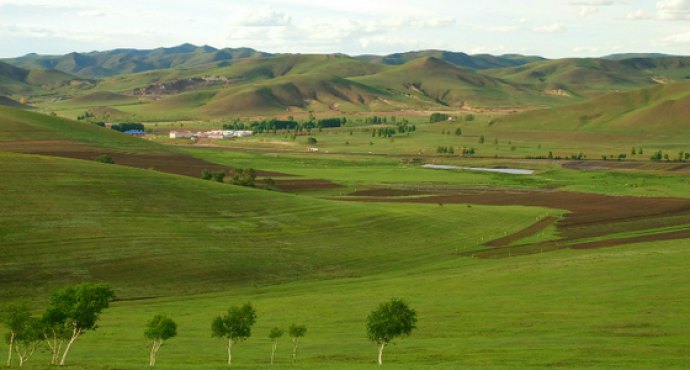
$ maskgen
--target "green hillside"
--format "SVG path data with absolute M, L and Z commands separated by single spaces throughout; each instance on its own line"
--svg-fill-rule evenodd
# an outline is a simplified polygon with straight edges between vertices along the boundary
M 426 101 L 430 105 L 438 105 L 456 108 L 471 107 L 504 106 L 512 106 L 528 104 L 539 98 L 539 94 L 534 92 L 527 88 L 518 87 L 497 79 L 453 66 L 437 58 L 430 57 L 415 60 L 401 66 L 390 68 L 378 74 L 355 78 L 356 81 Z
M 627 57 L 546 60 L 542 58 L 517 55 L 489 56 L 431 50 L 394 54 L 382 57 L 370 56 L 351 57 L 339 54 L 262 54 L 249 49 L 216 49 L 185 44 L 178 47 L 149 50 L 122 49 L 84 54 L 72 54 L 53 59 L 32 55 L 11 61 L 17 65 L 48 67 L 77 73 L 104 76 L 100 81 L 75 80 L 56 70 L 23 70 L 6 64 L 0 71 L 0 79 L 5 74 L 5 96 L 20 92 L 36 96 L 50 90 L 52 96 L 35 98 L 37 106 L 74 118 L 88 109 L 102 120 L 184 120 L 228 118 L 240 115 L 248 116 L 305 113 L 309 111 L 342 114 L 366 112 L 413 110 L 497 110 L 565 105 L 609 92 L 624 91 L 687 80 L 690 75 L 690 58 L 632 54 Z M 106 68 L 109 72 L 85 72 L 89 68 Z
M 485 220 L 500 220 L 504 230 L 520 230 L 545 211 L 536 209 L 477 207 L 397 206 L 345 203 L 244 188 L 88 161 L 0 153 L 0 168 L 4 211 L 0 217 L 0 250 L 12 266 L 3 266 L 0 281 L 3 298 L 36 292 L 65 283 L 85 280 L 104 280 L 114 285 L 122 297 L 211 291 L 249 284 L 302 279 L 346 277 L 444 260 L 451 246 L 462 240 L 465 245 L 479 244 L 480 236 L 495 227 Z M 459 221 L 464 225 L 462 230 L 451 231 Z M 369 248 L 376 243 L 381 248 Z
M 474 121 L 427 123 L 428 115 L 412 117 L 419 131 L 391 138 L 373 137 L 369 125 L 315 133 L 321 153 L 240 150 L 201 148 L 177 149 L 93 125 L 0 106 L 0 302 L 23 297 L 40 314 L 52 289 L 84 281 L 104 281 L 114 288 L 117 299 L 101 316 L 96 330 L 79 337 L 67 361 L 70 369 L 129 369 L 145 367 L 150 343 L 143 337 L 144 324 L 155 314 L 167 314 L 178 323 L 178 336 L 165 343 L 157 365 L 166 369 L 226 369 L 224 341 L 211 337 L 210 321 L 233 305 L 252 302 L 259 315 L 251 337 L 235 347 L 233 365 L 240 368 L 369 369 L 375 367 L 376 347 L 366 339 L 365 317 L 381 302 L 400 296 L 418 311 L 418 325 L 411 335 L 386 348 L 384 366 L 393 369 L 682 369 L 688 363 L 690 287 L 687 239 L 661 241 L 653 237 L 678 231 L 687 236 L 689 203 L 669 196 L 686 196 L 687 176 L 640 171 L 581 171 L 560 168 L 560 162 L 422 155 L 418 149 L 446 145 L 477 147 L 523 145 L 513 136 L 503 136 L 492 145 L 491 130 L 508 129 L 567 140 L 570 148 L 585 145 L 572 138 L 582 132 L 605 137 L 609 149 L 624 132 L 666 142 L 663 133 L 687 144 L 690 84 L 685 82 L 602 96 L 576 104 L 500 117 L 477 116 Z M 153 102 L 129 104 L 132 95 L 95 90 L 73 105 L 95 102 L 162 112 L 223 115 L 249 105 L 275 111 L 294 106 L 302 109 L 350 102 L 353 108 L 377 107 L 383 99 L 408 106 L 456 102 L 460 94 L 488 99 L 510 99 L 513 95 L 536 101 L 541 93 L 461 69 L 430 57 L 399 66 L 379 66 L 380 71 L 356 78 L 361 63 L 339 58 L 306 58 L 298 63 L 278 58 L 283 65 L 267 64 L 249 83 L 179 92 Z M 376 202 L 353 202 L 355 196 L 333 193 L 338 199 L 241 187 L 184 176 L 85 160 L 16 153 L 28 148 L 117 151 L 151 158 L 161 152 L 193 153 L 230 166 L 250 167 L 327 179 L 387 197 Z M 275 365 L 269 365 L 270 342 L 266 335 L 272 327 L 286 328 L 293 323 L 308 325 L 295 364 L 291 359 L 291 341 L 281 337 Z M 536 174 L 525 177 L 477 172 L 428 170 L 411 160 L 419 157 L 423 162 L 538 169 Z M 618 195 L 609 197 L 587 197 L 582 193 L 559 193 L 574 211 L 510 205 L 515 198 L 536 200 L 559 195 L 558 188 Z M 601 249 L 560 249 L 558 238 L 570 235 L 584 244 L 642 236 L 643 242 L 601 245 Z M 41 349 L 25 368 L 46 369 L 49 353 Z M 500 200 L 490 206 L 464 199 L 450 199 L 463 190 L 489 201 Z M 280 135 L 267 134 L 246 140 L 275 146 Z M 554 250 L 535 250 L 529 255 L 510 254 L 525 246 L 555 246 Z M 333 62 L 347 65 L 351 72 L 330 71 Z M 674 190 L 664 198 L 649 198 L 665 187 Z M 488 248 L 489 242 L 518 235 L 509 242 Z M 336 148 L 363 145 L 353 153 L 339 153 Z M 406 82 L 420 83 L 403 95 Z M 663 200 L 665 213 L 652 212 Z M 618 209 L 613 224 L 606 218 Z M 630 193 L 645 195 L 631 202 Z M 530 230 L 547 221 L 546 229 Z M 320 64 L 322 73 L 308 72 Z M 449 134 L 462 127 L 463 135 Z M 8 331 L 0 324 L 0 337 Z
M 220 65 L 237 59 L 261 57 L 269 55 L 248 48 L 230 49 L 218 49 L 208 46 L 196 46 L 189 44 L 183 44 L 175 47 L 148 50 L 126 49 L 118 49 L 101 52 L 79 53 L 74 52 L 69 54 L 56 56 L 31 54 L 22 57 L 3 60 L 16 66 L 29 69 L 39 68 L 44 69 L 54 69 L 88 78 L 109 76 L 153 70 L 173 68 L 191 68 L 207 64 Z
M 666 83 L 676 80 L 683 80 L 690 75 L 690 58 L 684 57 L 673 58 L 638 58 L 618 60 L 594 59 L 567 59 L 553 60 L 533 63 L 518 67 L 492 70 L 488 74 L 515 83 L 534 87 L 547 93 L 585 97 L 608 92 L 622 90 L 628 90 Z
M 26 69 L 15 67 L 6 63 L 0 62 L 0 94 L 9 95 L 22 95 L 31 96 L 48 94 L 53 93 L 57 90 L 61 90 L 88 87 L 92 87 L 92 81 L 81 79 L 75 76 L 55 70 L 41 69 Z
M 476 70 L 480 70 L 498 68 L 513 67 L 544 60 L 544 58 L 536 56 L 527 56 L 515 54 L 509 54 L 497 56 L 486 54 L 469 55 L 465 53 L 440 50 L 424 50 L 418 51 L 391 54 L 382 56 L 372 55 L 368 55 L 356 56 L 357 59 L 369 62 L 391 65 L 400 65 L 417 59 L 434 57 L 461 68 Z
M 617 132 L 627 134 L 650 135 L 654 136 L 665 135 L 671 137 L 686 136 L 690 125 L 690 82 L 682 82 L 626 92 L 611 93 L 569 106 L 534 111 L 509 116 L 497 119 L 495 128 L 526 129 L 534 131 L 552 130 L 572 132 L 582 131 L 595 132 Z
M 21 110 L 0 106 L 0 151 L 9 149 L 13 151 L 62 150 L 74 151 L 99 149 L 104 150 L 138 152 L 171 152 L 169 148 L 159 144 L 128 136 L 119 132 L 91 124 L 53 117 L 34 112 Z
M 26 106 L 12 99 L 5 96 L 0 96 L 0 106 L 5 106 L 14 108 L 18 108 L 22 109 L 26 107 Z

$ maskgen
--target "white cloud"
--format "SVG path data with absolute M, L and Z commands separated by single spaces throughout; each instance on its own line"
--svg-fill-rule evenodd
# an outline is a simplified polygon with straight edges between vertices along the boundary
M 241 26 L 250 27 L 277 27 L 286 26 L 291 23 L 291 17 L 283 13 L 268 8 L 258 9 L 258 10 L 241 15 L 241 19 L 239 23 Z
M 580 9 L 579 16 L 582 17 L 587 17 L 591 15 L 595 14 L 599 12 L 599 7 L 595 6 L 582 6 Z
M 649 20 L 654 18 L 653 16 L 643 11 L 638 9 L 637 11 L 631 12 L 626 15 L 626 19 L 629 20 L 637 21 L 642 20 Z
M 583 6 L 608 6 L 612 5 L 616 2 L 615 1 L 609 0 L 581 0 L 577 1 L 571 1 L 568 3 L 572 5 Z
M 573 48 L 573 52 L 577 54 L 577 55 L 600 56 L 607 54 L 611 54 L 619 52 L 623 49 L 620 45 L 611 45 L 607 46 L 582 46 Z
M 539 33 L 562 33 L 566 31 L 567 30 L 565 26 L 559 23 L 552 23 L 554 24 L 546 25 L 542 26 L 533 28 L 533 31 Z
M 690 31 L 685 31 L 677 34 L 669 35 L 660 39 L 656 41 L 656 44 L 663 46 L 686 45 L 690 45 Z
M 690 0 L 659 0 L 656 2 L 656 6 L 658 17 L 663 20 L 690 20 Z

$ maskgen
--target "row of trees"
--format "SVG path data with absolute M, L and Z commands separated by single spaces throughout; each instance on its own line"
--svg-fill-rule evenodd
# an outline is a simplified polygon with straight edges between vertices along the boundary
M 690 153 L 682 152 L 681 150 L 675 158 L 671 157 L 668 153 L 664 153 L 660 150 L 651 155 L 651 160 L 656 161 L 677 162 L 686 162 L 690 161 Z
M 429 123 L 433 123 L 456 120 L 460 120 L 463 118 L 460 116 L 453 117 L 447 114 L 443 113 L 432 113 L 429 118 Z M 471 122 L 475 120 L 475 116 L 472 114 L 468 114 L 464 117 L 464 121 L 469 122 Z
M 83 283 L 75 286 L 58 290 L 53 293 L 43 317 L 34 317 L 26 303 L 12 303 L 6 307 L 2 322 L 9 331 L 7 338 L 9 349 L 7 366 L 11 367 L 13 363 L 13 353 L 17 355 L 20 368 L 32 357 L 41 343 L 45 343 L 51 352 L 51 365 L 64 365 L 68 354 L 76 340 L 89 330 L 95 330 L 100 315 L 114 297 L 112 289 L 104 284 Z M 408 336 L 415 327 L 417 322 L 416 311 L 409 307 L 402 299 L 394 298 L 389 301 L 381 304 L 369 314 L 366 320 L 367 337 L 378 346 L 378 364 L 382 365 L 384 348 L 396 338 Z M 249 339 L 258 314 L 250 302 L 244 305 L 231 307 L 225 314 L 215 317 L 211 324 L 212 336 L 223 339 L 227 345 L 228 367 L 232 365 L 232 346 Z M 177 336 L 177 325 L 174 320 L 163 315 L 156 315 L 145 325 L 144 336 L 152 342 L 149 358 L 149 366 L 155 366 L 158 353 L 165 341 Z M 292 341 L 292 362 L 296 361 L 300 340 L 305 336 L 307 329 L 305 325 L 292 324 L 287 331 Z M 270 330 L 268 336 L 271 341 L 271 363 L 273 365 L 278 342 L 285 332 L 282 328 L 275 327 Z
M 7 366 L 12 366 L 13 353 L 17 355 L 20 367 L 24 365 L 33 355 L 41 343 L 45 343 L 51 354 L 51 365 L 64 365 L 71 349 L 77 339 L 89 331 L 96 329 L 96 324 L 102 311 L 109 306 L 109 302 L 114 298 L 114 292 L 106 284 L 92 284 L 86 283 L 54 291 L 51 296 L 47 308 L 41 317 L 33 317 L 26 303 L 13 303 L 7 306 L 3 320 L 4 324 L 9 332 L 7 336 L 9 347 Z
M 315 128 L 336 128 L 344 126 L 347 122 L 347 118 L 328 118 L 316 120 L 315 118 L 311 117 L 308 121 L 302 122 L 297 121 L 291 118 L 284 120 L 273 119 L 267 120 L 247 122 L 247 123 L 236 121 L 232 123 L 223 124 L 223 129 L 230 130 L 241 130 L 250 129 L 258 133 L 271 132 L 275 133 L 279 130 L 284 131 L 293 131 L 297 132 L 310 131 Z
M 236 185 L 248 187 L 255 187 L 256 183 L 256 171 L 251 168 L 246 169 L 236 168 L 233 170 L 232 183 Z M 204 169 L 202 171 L 201 178 L 204 180 L 211 180 L 223 183 L 225 180 L 225 172 L 223 171 L 214 172 Z
M 224 339 L 226 343 L 228 359 L 228 365 L 232 366 L 232 349 L 234 345 L 248 339 L 251 335 L 251 329 L 256 321 L 257 315 L 255 310 L 250 302 L 241 306 L 231 307 L 226 314 L 218 316 L 212 321 L 211 329 L 213 337 Z M 307 330 L 306 326 L 302 325 L 292 324 L 289 328 L 288 332 L 293 344 L 292 357 L 292 361 L 295 362 L 297 358 L 297 352 L 300 339 L 305 336 Z M 279 338 L 283 336 L 284 330 L 275 326 L 270 332 L 268 336 L 272 343 L 271 350 L 271 364 L 273 364 Z

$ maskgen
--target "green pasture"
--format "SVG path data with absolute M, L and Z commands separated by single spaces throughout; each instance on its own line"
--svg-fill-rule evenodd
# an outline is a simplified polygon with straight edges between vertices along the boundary
M 2 297 L 33 296 L 65 283 L 87 280 L 107 280 L 126 297 L 186 294 L 222 290 L 232 287 L 307 279 L 328 279 L 366 275 L 382 270 L 403 270 L 411 266 L 441 261 L 454 253 L 472 250 L 487 241 L 521 230 L 542 218 L 561 211 L 519 207 L 467 207 L 463 205 L 416 205 L 372 204 L 327 200 L 248 188 L 88 161 L 0 153 L 1 193 L 4 212 L 0 216 L 0 245 L 5 261 L 0 278 L 3 282 Z
M 98 330 L 87 334 L 77 342 L 69 358 L 70 368 L 145 368 L 149 346 L 142 334 L 145 322 L 156 313 L 168 314 L 178 322 L 178 336 L 165 344 L 160 352 L 158 366 L 164 369 L 219 369 L 227 367 L 223 342 L 210 336 L 210 321 L 232 305 L 252 302 L 258 310 L 258 320 L 249 339 L 235 346 L 233 366 L 239 368 L 269 368 L 270 343 L 266 335 L 272 326 L 286 327 L 292 323 L 306 323 L 308 330 L 301 346 L 297 365 L 291 365 L 289 338 L 279 341 L 276 368 L 339 369 L 375 369 L 376 349 L 365 337 L 364 318 L 378 303 L 393 296 L 405 298 L 419 313 L 418 329 L 409 337 L 398 341 L 384 351 L 384 367 L 398 369 L 424 368 L 517 369 L 642 369 L 684 369 L 689 359 L 687 349 L 690 344 L 689 287 L 686 269 L 689 253 L 683 242 L 648 243 L 608 249 L 584 251 L 566 250 L 530 256 L 488 260 L 449 256 L 442 261 L 421 265 L 411 265 L 404 271 L 376 273 L 361 277 L 318 281 L 298 281 L 281 285 L 229 287 L 222 292 L 190 296 L 170 296 L 148 300 L 115 302 L 103 315 Z M 48 355 L 40 353 L 27 368 L 44 368 Z
M 402 163 L 399 157 L 391 156 L 347 155 L 314 153 L 246 152 L 210 149 L 185 149 L 186 153 L 218 163 L 235 167 L 252 168 L 275 171 L 317 179 L 327 179 L 342 185 L 344 189 L 328 190 L 331 194 L 338 195 L 359 189 L 375 187 L 387 187 L 424 190 L 430 188 L 438 189 L 465 187 L 503 187 L 527 189 L 532 188 L 590 192 L 616 195 L 689 197 L 690 179 L 683 172 L 679 173 L 656 171 L 597 170 L 593 171 L 575 170 L 560 168 L 561 161 L 521 161 L 478 159 L 436 158 L 424 163 L 436 163 L 462 166 L 524 168 L 537 170 L 534 175 L 517 175 L 499 174 L 470 171 L 453 171 L 426 169 L 417 164 Z

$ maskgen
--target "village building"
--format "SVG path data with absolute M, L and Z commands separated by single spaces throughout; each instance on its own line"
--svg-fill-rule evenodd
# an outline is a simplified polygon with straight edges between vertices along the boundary
M 189 138 L 191 138 L 196 135 L 191 131 L 187 130 L 186 130 L 182 130 L 184 131 L 171 131 L 168 136 L 172 139 Z

